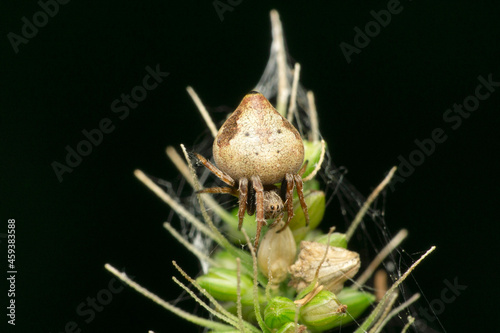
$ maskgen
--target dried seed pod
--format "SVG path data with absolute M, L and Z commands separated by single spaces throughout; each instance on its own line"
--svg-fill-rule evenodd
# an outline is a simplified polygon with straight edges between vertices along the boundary
M 334 294 L 327 290 L 322 290 L 306 304 L 300 308 L 300 314 L 301 322 L 305 324 L 308 328 L 320 331 L 328 330 L 336 326 L 339 321 L 346 316 L 345 314 L 347 307 L 339 302 Z
M 267 305 L 264 311 L 264 320 L 267 326 L 272 329 L 277 329 L 290 322 L 294 322 L 295 318 L 295 314 L 297 306 L 293 302 L 293 301 L 285 297 L 278 296 L 271 299 Z
M 294 262 L 296 255 L 296 247 L 292 232 L 289 227 L 286 228 L 280 232 L 277 232 L 282 228 L 278 225 L 268 231 L 261 242 L 257 255 L 257 260 L 259 268 L 264 275 L 268 277 L 271 275 L 273 284 L 278 284 L 284 280 L 288 273 L 288 267 Z
M 345 281 L 353 277 L 359 269 L 360 265 L 360 259 L 358 253 L 341 248 L 328 246 L 328 252 L 326 258 L 322 264 L 318 276 L 318 283 L 328 290 L 337 293 L 341 290 Z M 322 260 L 327 249 L 327 245 L 314 242 L 302 241 L 300 247 L 301 248 L 298 259 L 289 269 L 291 276 L 290 286 L 296 288 L 299 292 L 310 284 L 315 277 L 316 271 Z

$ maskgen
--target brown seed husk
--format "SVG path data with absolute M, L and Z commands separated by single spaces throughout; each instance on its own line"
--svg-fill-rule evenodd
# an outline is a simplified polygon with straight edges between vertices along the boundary
M 321 266 L 318 276 L 318 283 L 328 290 L 334 293 L 338 293 L 342 288 L 345 281 L 354 277 L 360 267 L 360 259 L 358 253 L 337 247 L 328 246 L 328 252 L 325 260 Z M 302 241 L 300 247 L 301 249 L 297 261 L 288 268 L 292 278 L 289 285 L 297 289 L 299 292 L 310 284 L 314 280 L 317 269 L 321 262 L 327 249 L 327 245 L 314 242 Z

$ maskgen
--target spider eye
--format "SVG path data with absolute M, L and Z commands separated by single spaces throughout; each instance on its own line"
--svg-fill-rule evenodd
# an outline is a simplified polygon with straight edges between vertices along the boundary
M 271 210 L 274 210 L 274 205 L 271 205 L 270 209 L 271 207 Z

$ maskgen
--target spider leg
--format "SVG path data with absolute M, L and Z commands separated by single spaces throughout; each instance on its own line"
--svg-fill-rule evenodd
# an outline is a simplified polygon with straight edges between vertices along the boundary
M 257 227 L 256 236 L 254 244 L 254 248 L 258 248 L 259 241 L 260 237 L 261 229 L 263 225 L 267 225 L 264 216 L 264 189 L 260 177 L 256 176 L 252 176 L 251 179 L 252 184 L 255 191 L 256 203 L 256 217 Z
M 208 188 L 195 192 L 198 193 L 213 193 L 226 194 L 230 194 L 237 197 L 239 196 L 238 190 L 234 189 L 236 188 L 228 187 L 211 187 L 213 188 Z
M 288 172 L 285 176 L 285 181 L 281 183 L 283 188 L 283 183 L 287 184 L 286 185 L 286 190 L 285 194 L 284 205 L 286 206 L 288 215 L 287 220 L 284 226 L 278 231 L 276 232 L 278 233 L 285 229 L 289 224 L 294 214 L 293 211 L 293 198 L 294 180 L 293 175 L 289 173 Z
M 301 168 L 298 172 L 298 175 L 302 176 L 304 173 L 306 169 L 308 164 L 308 160 L 306 160 Z
M 300 175 L 294 175 L 294 179 L 297 190 L 297 192 L 302 209 L 303 210 L 306 221 L 306 226 L 310 225 L 309 224 L 309 218 L 308 209 L 304 198 L 303 187 L 303 183 L 302 179 Z
M 215 175 L 220 179 L 227 184 L 232 187 L 234 187 L 236 183 L 231 177 L 219 169 L 205 158 L 201 155 L 197 153 L 194 153 L 195 155 L 202 164 Z
M 248 180 L 247 178 L 243 178 L 239 180 L 239 201 L 238 220 L 239 218 L 238 230 L 242 230 L 241 229 L 247 206 L 248 188 Z

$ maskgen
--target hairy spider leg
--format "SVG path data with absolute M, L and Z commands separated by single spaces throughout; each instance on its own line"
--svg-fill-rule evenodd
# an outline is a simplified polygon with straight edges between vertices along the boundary
M 255 191 L 256 205 L 256 217 L 257 227 L 256 236 L 254 244 L 254 248 L 258 248 L 259 241 L 260 237 L 261 229 L 263 225 L 266 225 L 266 221 L 264 217 L 264 188 L 261 181 L 259 176 L 254 175 L 251 178 L 252 185 Z
M 205 158 L 201 155 L 197 153 L 195 153 L 196 156 L 201 163 L 209 170 L 220 179 L 227 184 L 232 187 L 234 187 L 236 183 L 231 177 L 219 169 Z M 206 192 L 209 193 L 211 192 Z
M 276 233 L 278 233 L 284 230 L 289 224 L 291 220 L 294 215 L 293 208 L 293 190 L 295 186 L 297 188 L 297 192 L 299 199 L 306 221 L 306 226 L 310 225 L 309 224 L 309 218 L 308 209 L 305 200 L 303 192 L 303 185 L 302 176 L 306 169 L 308 161 L 305 162 L 299 171 L 298 174 L 294 175 L 289 173 L 285 175 L 285 179 L 282 183 L 282 196 L 284 196 L 288 215 L 287 220 L 283 227 Z
M 239 195 L 238 190 L 234 186 L 235 182 L 231 177 L 220 170 L 201 155 L 196 153 L 195 154 L 198 159 L 206 168 L 223 181 L 232 187 L 216 187 L 208 188 L 201 190 L 197 191 L 197 193 L 201 193 L 230 194 L 236 197 L 240 196 Z
M 298 175 L 294 175 L 294 179 L 297 192 L 302 209 L 303 210 L 306 221 L 306 226 L 310 225 L 309 224 L 309 218 L 308 209 L 305 200 L 303 190 L 303 184 L 302 177 Z
M 303 183 L 302 176 L 304 173 L 306 169 L 308 164 L 308 160 L 306 160 L 303 165 L 299 171 L 297 175 L 294 175 L 295 186 L 296 186 L 299 199 L 306 221 L 306 226 L 310 225 L 309 224 L 309 218 L 308 209 L 304 198 L 303 189 Z
M 302 176 L 304 173 L 306 169 L 308 164 L 308 160 L 306 160 L 301 168 L 298 172 L 298 176 L 299 174 L 302 178 Z
M 228 194 L 232 195 L 236 197 L 239 197 L 239 194 L 237 189 L 229 187 L 211 187 L 213 188 L 208 188 L 201 190 L 200 190 L 195 193 L 203 193 L 222 194 Z
M 239 201 L 238 220 L 239 218 L 238 230 L 241 230 L 242 225 L 245 214 L 247 208 L 248 192 L 248 179 L 246 178 L 241 178 L 239 181 Z
M 285 199 L 284 200 L 284 205 L 286 206 L 288 215 L 287 220 L 285 224 L 278 232 L 280 232 L 286 228 L 289 224 L 294 214 L 293 209 L 293 196 L 294 182 L 294 178 L 292 174 L 291 173 L 287 173 L 283 182 L 282 183 L 282 190 L 281 188 L 282 195 Z

